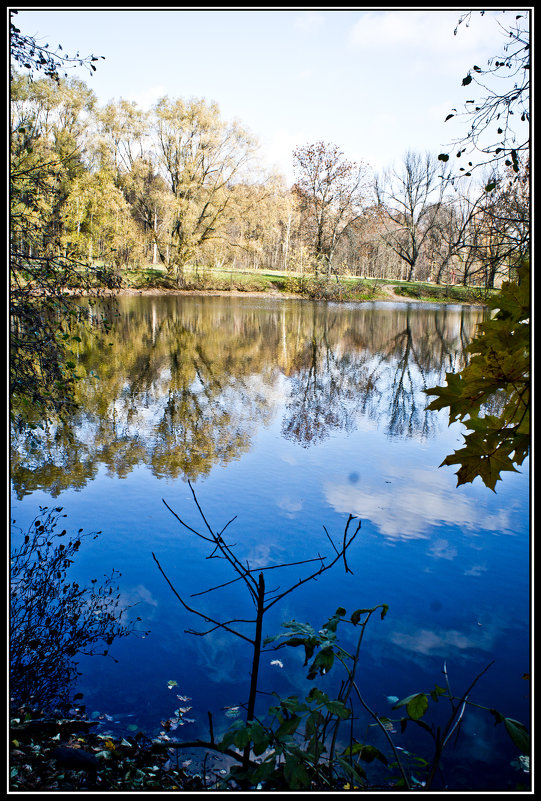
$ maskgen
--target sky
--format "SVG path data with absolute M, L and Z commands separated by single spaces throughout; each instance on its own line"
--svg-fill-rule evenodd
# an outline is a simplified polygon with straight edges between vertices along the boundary
M 282 173 L 290 185 L 293 181 L 293 148 L 320 141 L 338 145 L 347 159 L 368 164 L 376 173 L 401 162 L 406 151 L 446 153 L 451 142 L 465 134 L 468 123 L 455 117 L 445 123 L 446 115 L 472 97 L 472 89 L 461 84 L 473 64 L 484 67 L 489 57 L 499 54 L 504 41 L 496 23 L 501 14 L 489 9 L 483 17 L 475 10 L 467 27 L 462 23 L 454 34 L 462 9 L 312 8 L 181 8 L 38 8 L 19 6 L 16 23 L 23 34 L 36 36 L 39 43 L 62 47 L 68 54 L 104 56 L 92 77 L 84 68 L 71 73 L 88 82 L 101 106 L 113 99 L 131 100 L 146 110 L 161 97 L 201 98 L 217 103 L 224 120 L 238 120 L 261 144 L 261 163 Z M 505 18 L 513 19 L 519 8 L 507 9 Z

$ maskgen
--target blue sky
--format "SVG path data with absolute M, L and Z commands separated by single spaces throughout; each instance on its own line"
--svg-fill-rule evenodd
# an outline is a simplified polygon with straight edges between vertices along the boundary
M 499 54 L 503 42 L 497 27 L 498 12 L 473 13 L 469 27 L 461 25 L 455 37 L 454 31 L 462 10 L 323 9 L 221 9 L 198 7 L 191 9 L 151 8 L 33 9 L 18 6 L 17 24 L 25 35 L 36 35 L 40 43 L 59 44 L 71 55 L 103 55 L 92 78 L 83 69 L 75 73 L 93 88 L 100 104 L 119 98 L 135 101 L 145 109 L 162 96 L 215 100 L 225 120 L 236 118 L 261 142 L 263 162 L 277 167 L 290 183 L 293 179 L 291 154 L 294 147 L 321 140 L 338 145 L 349 159 L 366 162 L 376 171 L 400 162 L 405 150 L 441 152 L 448 143 L 465 132 L 465 123 L 443 121 L 453 107 L 459 109 L 472 93 L 460 83 L 472 65 L 485 66 L 488 57 Z M 517 12 L 513 8 L 504 15 L 512 19 Z

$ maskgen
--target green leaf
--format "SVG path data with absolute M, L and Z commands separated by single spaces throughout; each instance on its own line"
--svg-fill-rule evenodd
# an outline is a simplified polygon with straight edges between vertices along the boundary
M 270 779 L 276 768 L 276 757 L 274 753 L 250 771 L 250 780 L 255 784 L 260 781 L 264 781 Z
M 329 699 L 328 695 L 316 687 L 312 687 L 307 696 L 307 700 L 311 702 L 313 701 L 319 704 L 323 704 L 328 703 Z
M 294 714 L 293 716 L 284 720 L 280 725 L 275 734 L 276 738 L 279 740 L 284 737 L 288 737 L 295 733 L 298 727 L 302 720 L 302 718 Z
M 444 153 L 440 153 L 437 158 L 441 161 L 446 162 L 449 160 L 449 155 Z
M 257 756 L 261 755 L 270 746 L 271 734 L 267 732 L 259 722 L 254 721 L 249 726 L 253 752 Z
M 330 713 L 335 715 L 341 719 L 347 719 L 350 715 L 350 709 L 344 705 L 341 701 L 336 700 L 334 701 L 330 701 L 324 705 Z
M 518 721 L 506 717 L 503 721 L 506 729 L 510 737 L 519 750 L 521 754 L 528 755 L 530 754 L 530 736 L 525 726 Z
M 462 86 L 466 86 L 468 85 L 472 82 L 472 78 L 471 75 L 468 74 L 462 81 Z
M 354 743 L 352 746 L 348 746 L 344 752 L 344 756 L 355 755 L 359 755 L 362 760 L 366 762 L 371 762 L 376 758 L 384 764 L 388 764 L 388 761 L 385 755 L 377 748 L 375 746 L 358 743 Z
M 422 717 L 428 709 L 428 699 L 425 693 L 418 693 L 409 696 L 403 699 L 393 706 L 393 710 L 405 705 L 409 717 L 416 720 Z
M 351 764 L 346 760 L 341 757 L 338 757 L 338 762 L 347 774 L 356 782 L 362 782 L 362 780 L 366 779 L 366 774 L 362 767 L 358 763 Z
M 234 743 L 236 744 L 236 738 L 241 730 L 246 731 L 246 726 L 242 720 L 236 720 L 229 728 L 225 733 L 220 742 L 218 746 L 222 751 L 229 747 Z
M 440 695 L 441 696 L 446 695 L 446 690 L 442 688 L 435 684 L 435 688 L 430 693 L 432 699 L 437 702 Z
M 312 664 L 309 669 L 308 676 L 309 679 L 313 679 L 318 674 L 323 675 L 329 672 L 333 665 L 335 657 L 334 652 L 331 647 L 325 647 L 316 656 Z
M 284 777 L 287 787 L 294 790 L 310 788 L 310 778 L 305 767 L 296 756 L 288 753 L 284 766 Z

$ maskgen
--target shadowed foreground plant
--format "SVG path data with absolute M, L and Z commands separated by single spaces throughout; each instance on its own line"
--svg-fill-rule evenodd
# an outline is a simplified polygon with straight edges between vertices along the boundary
M 378 715 L 366 702 L 356 680 L 361 645 L 368 621 L 378 609 L 383 620 L 389 609 L 385 603 L 370 609 L 358 609 L 348 619 L 342 607 L 316 632 L 309 624 L 292 621 L 283 624 L 288 632 L 265 639 L 264 645 L 278 642 L 277 648 L 303 646 L 308 680 L 325 677 L 335 664 L 340 663 L 346 673 L 334 698 L 315 685 L 302 701 L 295 695 L 284 699 L 275 694 L 278 703 L 268 708 L 268 716 L 246 724 L 236 721 L 224 736 L 221 744 L 224 748 L 241 747 L 247 739 L 253 743 L 253 754 L 262 761 L 246 770 L 233 767 L 224 781 L 226 785 L 239 781 L 269 789 L 374 789 L 374 782 L 367 779 L 366 765 L 376 760 L 391 770 L 384 786 L 388 789 L 431 789 L 441 771 L 441 756 L 451 740 L 459 735 L 461 723 L 468 706 L 486 710 L 494 716 L 496 724 L 503 722 L 506 730 L 520 753 L 517 764 L 525 771 L 529 765 L 530 739 L 524 724 L 471 701 L 472 691 L 492 663 L 479 672 L 460 696 L 456 696 L 451 689 L 446 665 L 444 665 L 445 689 L 436 685 L 432 691 L 415 693 L 395 703 L 392 709 L 404 709 L 406 714 L 397 720 Z M 405 733 L 407 725 L 417 725 L 429 734 L 433 742 L 432 757 L 418 756 L 395 744 L 392 735 L 395 731 L 394 724 L 399 725 L 401 734 Z M 393 756 L 392 762 L 376 745 L 358 740 L 355 724 L 359 719 L 359 704 L 380 729 Z M 338 623 L 352 626 L 359 631 L 354 649 L 350 652 L 337 642 Z M 450 707 L 442 726 L 423 719 L 433 704 L 447 700 Z M 400 776 L 392 775 L 397 769 Z
M 237 581 L 244 582 L 255 609 L 255 618 L 220 621 L 190 606 L 178 593 L 153 553 L 159 569 L 183 607 L 212 625 L 207 632 L 188 631 L 199 636 L 221 628 L 250 643 L 253 650 L 250 686 L 245 719 L 234 721 L 219 742 L 214 737 L 212 717 L 209 711 L 210 740 L 153 742 L 157 746 L 169 749 L 201 748 L 223 754 L 233 760 L 228 774 L 217 778 L 217 789 L 231 788 L 277 790 L 390 789 L 430 789 L 441 770 L 441 756 L 452 737 L 459 734 L 461 722 L 468 705 L 491 712 L 497 723 L 502 722 L 521 754 L 519 761 L 522 766 L 528 762 L 529 736 L 523 724 L 472 702 L 470 695 L 476 684 L 490 666 L 484 667 L 461 696 L 452 694 L 445 667 L 446 687 L 415 693 L 395 703 L 393 709 L 405 709 L 406 714 L 397 721 L 378 715 L 365 700 L 356 678 L 362 642 L 369 621 L 377 610 L 383 621 L 388 611 L 388 604 L 356 609 L 348 619 L 342 606 L 316 631 L 311 625 L 293 620 L 282 624 L 287 632 L 262 639 L 263 615 L 293 590 L 320 575 L 342 560 L 347 574 L 352 572 L 347 563 L 347 550 L 360 530 L 360 521 L 350 534 L 353 516 L 348 516 L 341 547 L 337 547 L 325 529 L 334 550 L 334 558 L 325 564 L 325 556 L 294 563 L 298 565 L 319 561 L 318 568 L 283 591 L 266 589 L 264 572 L 288 566 L 284 564 L 254 569 L 239 559 L 223 536 L 232 519 L 217 533 L 211 528 L 188 481 L 207 532 L 203 534 L 190 527 L 164 502 L 183 527 L 213 545 L 209 558 L 224 558 L 238 575 L 232 580 L 195 594 L 200 595 L 226 587 Z M 296 694 L 283 699 L 274 692 L 275 702 L 265 714 L 255 713 L 260 655 L 272 643 L 273 649 L 303 646 L 308 680 L 318 680 L 328 684 L 327 675 L 338 662 L 345 672 L 336 692 L 315 685 L 302 700 Z M 418 726 L 430 734 L 435 748 L 431 760 L 411 754 L 393 741 L 394 723 L 399 724 L 402 735 L 408 724 Z M 382 750 L 358 735 L 361 707 L 380 730 L 392 755 L 392 762 Z M 443 727 L 422 720 L 431 704 L 446 699 L 451 710 Z M 337 639 L 338 624 L 352 626 L 357 637 L 349 651 Z M 376 784 L 367 778 L 366 765 L 377 760 L 388 774 Z M 245 635 L 235 627 L 241 624 L 253 625 L 253 634 Z
M 10 631 L 10 693 L 16 705 L 27 705 L 46 711 L 69 704 L 70 693 L 78 675 L 76 655 L 108 655 L 108 650 L 113 641 L 135 632 L 135 623 L 122 621 L 125 609 L 120 607 L 119 588 L 113 583 L 121 574 L 114 570 L 101 584 L 94 578 L 89 588 L 67 578 L 67 573 L 84 539 L 91 536 L 95 539 L 101 532 L 84 534 L 82 528 L 71 538 L 66 531 L 55 532 L 62 508 L 40 507 L 40 514 L 32 521 L 20 545 L 12 549 L 10 579 L 11 586 Z
M 198 593 L 200 595 L 220 589 L 237 581 L 242 581 L 255 608 L 255 617 L 248 620 L 241 618 L 225 621 L 219 621 L 189 606 L 179 594 L 165 572 L 154 553 L 152 555 L 161 573 L 184 608 L 204 619 L 212 627 L 206 632 L 189 632 L 201 635 L 220 628 L 233 634 L 252 645 L 252 663 L 249 693 L 246 709 L 246 724 L 254 722 L 260 658 L 262 646 L 263 626 L 263 619 L 266 612 L 290 593 L 304 584 L 317 578 L 330 569 L 339 561 L 343 561 L 346 573 L 352 573 L 347 563 L 347 551 L 360 529 L 361 524 L 359 520 L 351 533 L 350 526 L 355 519 L 351 514 L 348 518 L 343 535 L 341 546 L 337 547 L 326 530 L 326 534 L 334 550 L 334 557 L 330 560 L 318 554 L 315 558 L 254 569 L 250 568 L 249 562 L 243 563 L 236 555 L 232 546 L 225 541 L 223 534 L 234 518 L 227 523 L 218 533 L 213 530 L 207 520 L 199 504 L 191 483 L 187 482 L 205 526 L 206 533 L 199 532 L 188 525 L 163 501 L 167 507 L 184 528 L 212 545 L 210 557 L 226 560 L 238 576 L 231 581 Z M 314 562 L 318 564 L 317 568 L 300 579 L 283 591 L 267 589 L 264 576 L 267 571 L 298 565 L 305 565 Z M 250 763 L 251 741 L 249 737 L 243 745 L 242 768 L 247 769 Z M 233 626 L 239 624 L 248 624 L 254 626 L 252 635 L 245 635 Z

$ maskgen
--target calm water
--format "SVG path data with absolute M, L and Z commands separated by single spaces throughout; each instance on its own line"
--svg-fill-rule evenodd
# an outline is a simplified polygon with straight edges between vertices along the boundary
M 263 634 L 279 634 L 281 622 L 294 619 L 320 626 L 340 605 L 350 612 L 381 603 L 390 605 L 386 619 L 373 618 L 365 637 L 358 680 L 371 707 L 381 715 L 394 716 L 387 696 L 404 696 L 443 684 L 444 662 L 456 695 L 492 660 L 496 661 L 475 688 L 473 700 L 529 724 L 529 593 L 529 479 L 527 462 L 519 474 L 505 474 L 495 494 L 479 483 L 457 488 L 453 469 L 437 467 L 462 441 L 460 425 L 448 427 L 445 413 L 426 412 L 423 389 L 444 382 L 445 372 L 463 367 L 463 350 L 484 313 L 481 309 L 398 304 L 329 305 L 298 301 L 207 297 L 127 297 L 100 308 L 116 324 L 111 335 L 85 334 L 76 356 L 87 377 L 77 386 L 81 409 L 65 427 L 17 434 L 12 439 L 12 516 L 24 530 L 41 506 L 63 506 L 67 529 L 103 532 L 83 546 L 71 571 L 81 582 L 120 569 L 122 600 L 150 631 L 149 637 L 117 641 L 110 650 L 117 661 L 101 657 L 82 658 L 79 687 L 89 714 L 107 714 L 112 732 L 143 730 L 157 735 L 179 704 L 175 692 L 192 700 L 181 738 L 207 737 L 207 710 L 212 710 L 217 735 L 230 721 L 224 708 L 246 701 L 250 658 L 241 640 L 221 630 L 201 638 L 184 632 L 203 622 L 182 609 L 151 558 L 154 552 L 179 593 L 195 608 L 224 620 L 251 617 L 250 602 L 239 583 L 195 598 L 189 596 L 233 579 L 229 566 L 208 558 L 208 545 L 180 526 L 161 499 L 194 529 L 202 523 L 186 480 L 190 479 L 207 519 L 218 530 L 236 515 L 227 532 L 239 558 L 255 568 L 334 554 L 324 529 L 340 543 L 349 513 L 362 519 L 361 531 L 348 553 L 349 575 L 341 565 L 289 595 L 267 615 Z M 459 740 L 443 760 L 450 786 L 502 790 L 527 778 L 510 765 L 518 751 L 488 712 L 473 709 L 465 715 Z M 285 695 L 307 691 L 299 648 L 264 653 L 260 688 Z M 431 753 L 426 733 L 408 728 L 395 742 L 417 753 Z M 266 574 L 282 589 L 308 574 L 307 564 Z M 362 721 L 359 736 L 366 736 L 368 721 Z

